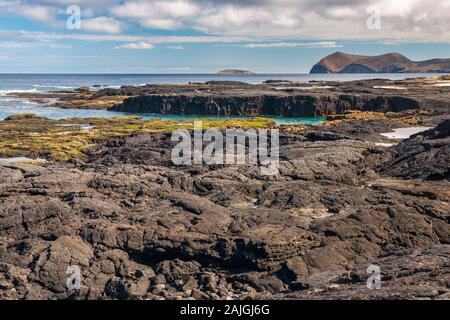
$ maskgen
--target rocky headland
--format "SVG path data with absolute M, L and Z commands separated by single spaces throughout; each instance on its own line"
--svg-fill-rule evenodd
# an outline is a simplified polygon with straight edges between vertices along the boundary
M 353 55 L 340 52 L 336 52 L 324 58 L 311 69 L 310 73 L 314 74 L 333 73 L 339 73 L 343 74 L 354 73 L 450 73 L 450 59 L 434 59 L 423 61 L 413 61 L 399 53 L 390 53 L 377 56 L 371 56 Z

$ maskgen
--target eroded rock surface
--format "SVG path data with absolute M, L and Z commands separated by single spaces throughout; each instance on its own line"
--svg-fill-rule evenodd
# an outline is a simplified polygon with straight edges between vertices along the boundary
M 425 132 L 417 134 L 405 141 L 399 144 L 395 148 L 395 157 L 391 163 L 384 169 L 384 173 L 394 176 L 404 178 L 421 178 L 431 180 L 450 179 L 450 118 L 440 124 L 435 128 Z
M 404 150 L 403 145 L 389 149 L 359 140 L 354 140 L 329 127 L 327 133 L 320 131 L 304 134 L 282 133 L 280 137 L 281 151 L 280 173 L 275 176 L 263 176 L 257 166 L 202 166 L 178 167 L 170 163 L 170 135 L 162 133 L 137 135 L 112 141 L 93 148 L 87 163 L 34 165 L 16 164 L 0 164 L 0 299 L 228 299 L 379 298 L 417 298 L 448 299 L 450 290 L 450 234 L 449 183 L 444 175 L 433 175 L 434 181 L 423 180 L 421 173 L 412 180 L 403 180 L 379 168 L 388 167 Z M 368 264 L 380 266 L 382 274 L 382 290 L 370 290 L 366 286 Z M 444 137 L 436 133 L 439 129 L 413 138 L 403 144 L 428 143 L 426 139 L 439 139 L 448 146 L 448 129 Z M 67 280 L 72 274 L 70 267 L 77 266 L 81 272 L 81 287 L 70 290 Z M 429 166 L 448 173 L 448 164 L 437 159 Z M 428 162 L 427 157 L 417 156 L 415 162 Z
M 343 113 L 348 110 L 354 110 L 387 112 L 422 111 L 432 114 L 448 114 L 449 91 L 444 86 L 448 86 L 448 81 L 438 78 L 417 79 L 394 80 L 379 79 L 343 82 L 323 81 L 312 81 L 308 83 L 292 83 L 281 81 L 267 81 L 263 84 L 254 85 L 235 81 L 215 81 L 185 85 L 148 85 L 136 87 L 130 86 L 124 86 L 119 89 L 103 89 L 96 94 L 100 97 L 111 96 L 128 96 L 129 98 L 111 107 L 110 110 L 140 113 L 180 114 L 227 115 L 265 115 L 295 117 L 304 117 L 325 116 Z

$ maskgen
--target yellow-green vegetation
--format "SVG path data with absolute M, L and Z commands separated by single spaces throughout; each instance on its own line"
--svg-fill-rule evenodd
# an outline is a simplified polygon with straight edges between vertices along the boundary
M 304 125 L 298 125 L 290 124 L 288 125 L 281 125 L 279 126 L 279 130 L 286 133 L 297 134 L 305 134 L 308 130 L 308 126 Z
M 115 105 L 123 102 L 129 96 L 103 96 L 99 97 L 84 98 L 80 99 L 78 97 L 72 98 L 72 97 L 59 100 L 54 106 L 62 108 L 67 108 L 90 109 L 107 109 Z
M 10 93 L 9 96 L 12 97 L 23 98 L 38 103 L 45 103 L 49 102 L 49 99 L 57 99 L 56 103 L 50 105 L 54 107 L 65 108 L 92 109 L 107 109 L 117 104 L 121 103 L 126 99 L 130 97 L 126 96 L 97 96 L 96 92 L 92 92 L 87 88 L 81 88 L 74 91 L 67 91 L 69 92 L 62 91 L 45 93 L 27 92 Z
M 46 119 L 41 117 L 40 117 L 32 113 L 20 113 L 22 114 L 17 114 L 8 116 L 6 119 L 6 121 L 20 121 L 31 120 L 35 120 L 42 119 L 40 120 Z
M 401 123 L 407 125 L 419 125 L 423 124 L 421 119 L 419 117 L 406 115 L 393 112 L 387 112 L 387 113 L 367 111 L 353 110 L 349 110 L 343 114 L 330 115 L 326 118 L 328 119 L 321 125 L 326 126 L 338 126 L 344 124 L 345 122 L 358 121 L 370 121 L 375 120 L 392 121 Z
M 137 133 L 156 132 L 169 132 L 179 129 L 193 130 L 194 122 L 199 120 L 144 120 L 140 117 L 116 117 L 108 119 L 104 118 L 75 118 L 59 120 L 53 120 L 36 116 L 31 114 L 10 115 L 5 121 L 0 121 L 0 158 L 17 157 L 42 158 L 52 161 L 67 161 L 73 158 L 81 159 L 85 157 L 85 151 L 96 144 L 112 139 Z M 271 128 L 275 126 L 275 122 L 271 119 L 263 118 L 251 118 L 247 119 L 223 119 L 219 120 L 201 119 L 203 129 L 248 128 Z

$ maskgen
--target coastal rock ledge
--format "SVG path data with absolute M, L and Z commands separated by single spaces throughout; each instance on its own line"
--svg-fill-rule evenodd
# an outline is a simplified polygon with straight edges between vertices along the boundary
M 399 96 L 361 96 L 343 95 L 339 96 L 329 95 L 297 95 L 275 96 L 268 95 L 254 96 L 236 96 L 232 97 L 216 96 L 182 96 L 144 95 L 127 99 L 121 104 L 111 107 L 112 111 L 139 113 L 178 114 L 233 115 L 251 116 L 262 115 L 298 117 L 314 117 L 345 112 L 347 110 L 355 110 L 389 112 L 399 112 L 411 109 L 419 109 L 419 103 L 415 100 Z
M 112 111 L 139 113 L 177 114 L 228 115 L 251 116 L 262 115 L 296 117 L 315 117 L 343 113 L 348 110 L 353 110 L 387 112 L 399 112 L 421 108 L 423 99 L 418 95 L 407 92 L 388 92 L 382 89 L 376 89 L 377 85 L 381 85 L 385 83 L 375 80 L 362 83 L 350 82 L 343 84 L 333 83 L 286 84 L 282 83 L 254 85 L 235 81 L 212 81 L 201 84 L 193 84 L 176 86 L 160 85 L 149 85 L 137 87 L 124 87 L 114 90 L 110 89 L 102 90 L 98 94 L 102 96 L 118 95 L 130 97 L 113 106 L 108 109 Z

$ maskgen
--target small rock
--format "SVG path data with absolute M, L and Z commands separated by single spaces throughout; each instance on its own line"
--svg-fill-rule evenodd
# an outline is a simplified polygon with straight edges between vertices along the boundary
M 428 290 L 416 293 L 417 294 L 413 294 L 417 297 L 426 298 L 433 298 L 439 296 L 439 294 L 438 290 L 432 289 L 430 290 Z
M 221 297 L 225 297 L 229 295 L 229 291 L 225 289 L 221 288 L 219 288 L 217 294 Z
M 194 277 L 190 277 L 185 283 L 182 288 L 185 291 L 191 290 L 197 288 L 198 288 L 198 284 Z
M 9 290 L 13 288 L 14 287 L 13 284 L 5 280 L 1 280 L 3 281 L 0 281 L 0 290 Z
M 192 293 L 192 290 L 186 290 L 183 294 L 184 297 L 190 297 Z
M 193 289 L 192 292 L 191 296 L 197 300 L 205 300 L 209 299 L 209 296 L 206 294 L 197 289 Z
M 157 274 L 153 280 L 153 284 L 156 285 L 166 284 L 166 279 L 164 275 L 162 274 Z
M 212 299 L 216 300 L 220 300 L 220 296 L 217 294 L 213 292 L 211 292 L 210 294 L 209 292 L 209 297 Z
M 202 284 L 205 288 L 209 290 L 214 291 L 217 289 L 217 282 L 215 276 L 212 274 L 206 274 L 201 276 L 201 280 Z
M 153 286 L 153 289 L 160 290 L 164 290 L 166 289 L 166 285 L 164 284 L 157 284 Z

